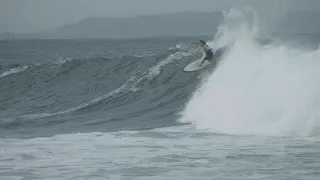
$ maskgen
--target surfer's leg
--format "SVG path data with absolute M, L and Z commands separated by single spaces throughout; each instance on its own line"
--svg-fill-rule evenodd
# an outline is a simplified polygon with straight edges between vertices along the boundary
M 211 61 L 213 57 L 213 54 L 209 53 L 211 54 L 207 54 L 204 59 L 204 60 Z
M 204 62 L 204 61 L 208 59 L 208 56 L 204 56 L 200 62 L 200 67 Z

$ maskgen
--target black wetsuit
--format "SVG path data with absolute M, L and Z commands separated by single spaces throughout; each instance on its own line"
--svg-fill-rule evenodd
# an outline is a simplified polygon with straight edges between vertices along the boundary
M 203 46 L 204 53 L 205 51 L 206 57 L 205 56 L 204 60 L 208 60 L 208 61 L 212 60 L 213 56 L 213 53 L 211 49 L 204 47 Z
M 204 46 L 202 47 L 205 54 L 206 54 L 204 58 L 204 60 L 209 60 L 207 61 L 215 60 L 219 59 L 223 54 L 226 51 L 226 47 L 222 47 L 218 49 L 214 52 L 213 51 L 210 47 L 206 46 Z

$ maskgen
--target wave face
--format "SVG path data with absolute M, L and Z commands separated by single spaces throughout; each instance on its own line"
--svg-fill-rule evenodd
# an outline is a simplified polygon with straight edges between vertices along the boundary
M 17 51 L 11 49 L 3 59 L 3 64 L 0 73 L 1 92 L 0 119 L 1 128 L 4 136 L 8 135 L 8 132 L 19 130 L 26 134 L 35 135 L 34 128 L 38 129 L 37 135 L 55 133 L 64 133 L 69 132 L 134 130 L 176 125 L 175 119 L 177 108 L 185 103 L 187 97 L 192 91 L 197 82 L 198 78 L 196 74 L 185 74 L 181 70 L 186 64 L 199 57 L 199 52 L 193 47 L 187 47 L 190 38 L 179 38 L 179 43 L 174 39 L 156 39 L 126 40 L 73 40 L 38 40 L 34 42 L 30 40 L 20 43 L 15 41 L 4 42 L 14 47 L 21 49 L 30 44 L 37 46 L 24 51 L 30 55 L 27 60 L 13 58 Z M 30 52 L 35 49 L 39 51 L 49 51 L 44 54 L 35 55 Z M 49 54 L 55 54 L 52 58 Z M 34 60 L 31 56 L 37 56 Z M 69 52 L 65 52 L 67 47 Z
M 278 37 L 274 36 L 262 36 L 261 21 L 255 12 L 246 9 L 242 10 L 232 10 L 226 14 L 218 32 L 209 45 L 216 48 L 228 45 L 229 49 L 217 64 L 216 68 L 211 67 L 195 73 L 185 73 L 181 71 L 184 66 L 202 56 L 201 51 L 189 42 L 209 38 L 205 37 L 148 38 L 125 40 L 96 40 L 92 39 L 74 40 L 18 40 L 1 42 L 0 91 L 0 136 L 9 136 L 19 134 L 25 136 L 37 136 L 73 132 L 83 132 L 137 130 L 173 126 L 186 123 L 194 125 L 199 128 L 205 127 L 218 133 L 234 134 L 303 135 L 318 134 L 320 116 L 318 106 L 320 84 L 316 81 L 319 74 L 319 50 L 313 46 L 319 42 L 307 41 L 307 35 Z M 301 42 L 307 45 L 301 47 Z

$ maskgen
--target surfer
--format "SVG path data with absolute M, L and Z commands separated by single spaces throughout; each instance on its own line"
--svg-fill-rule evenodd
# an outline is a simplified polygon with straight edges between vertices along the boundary
M 202 48 L 205 55 L 202 59 L 202 60 L 200 64 L 200 67 L 204 62 L 206 60 L 211 61 L 213 59 L 219 58 L 223 52 L 223 49 L 225 48 L 221 48 L 217 50 L 214 52 L 213 53 L 213 49 L 208 46 L 204 40 L 200 40 L 199 43 L 198 42 L 192 43 L 191 44 L 199 44 Z

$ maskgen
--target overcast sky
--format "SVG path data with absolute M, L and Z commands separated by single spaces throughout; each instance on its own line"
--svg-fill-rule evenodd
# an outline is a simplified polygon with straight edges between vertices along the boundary
M 227 10 L 233 7 L 238 7 L 250 5 L 265 11 L 274 10 L 275 8 L 282 9 L 286 11 L 291 10 L 320 10 L 320 0 L 0 0 L 0 32 L 31 32 L 55 28 L 66 24 L 76 22 L 88 17 L 115 17 L 132 16 L 148 14 L 159 14 L 186 11 L 204 11 Z

